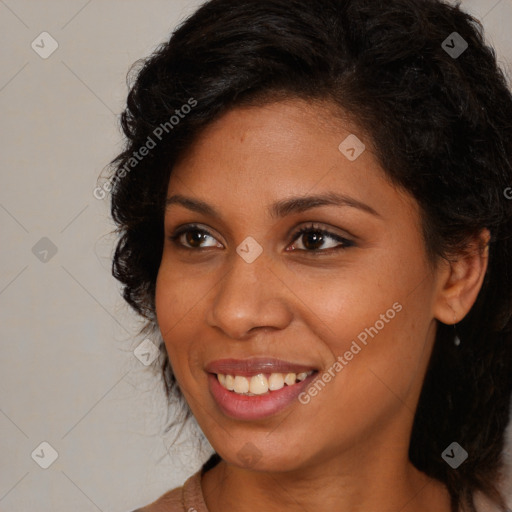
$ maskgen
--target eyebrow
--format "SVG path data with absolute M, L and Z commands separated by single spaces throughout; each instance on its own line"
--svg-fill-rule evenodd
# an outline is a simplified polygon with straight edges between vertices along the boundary
M 349 207 L 358 209 L 377 217 L 382 217 L 377 211 L 368 205 L 360 201 L 346 195 L 329 192 L 323 194 L 308 196 L 297 196 L 278 201 L 272 204 L 269 209 L 270 216 L 273 218 L 281 218 L 296 213 L 300 213 L 318 207 L 325 206 Z M 217 218 L 221 218 L 220 214 L 214 207 L 203 201 L 197 199 L 178 194 L 170 196 L 166 200 L 166 208 L 171 205 L 178 204 L 192 211 Z

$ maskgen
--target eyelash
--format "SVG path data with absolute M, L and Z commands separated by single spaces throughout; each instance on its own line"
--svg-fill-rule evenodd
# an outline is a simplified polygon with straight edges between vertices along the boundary
M 321 228 L 314 224 L 311 224 L 302 228 L 293 235 L 292 244 L 298 240 L 304 235 L 308 233 L 314 233 L 322 235 L 324 237 L 330 238 L 341 244 L 340 246 L 324 249 L 307 250 L 305 249 L 295 249 L 291 252 L 298 251 L 314 255 L 330 253 L 340 250 L 344 250 L 355 245 L 353 241 L 347 239 L 331 232 L 325 229 Z M 212 247 L 200 248 L 188 247 L 178 241 L 181 236 L 190 232 L 198 232 L 206 235 L 214 239 L 216 238 L 207 230 L 196 225 L 187 225 L 179 229 L 168 238 L 181 249 L 192 251 L 196 251 L 210 248 Z

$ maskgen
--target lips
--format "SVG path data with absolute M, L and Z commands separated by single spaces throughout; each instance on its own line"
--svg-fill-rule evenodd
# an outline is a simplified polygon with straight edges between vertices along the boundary
M 318 369 L 314 367 L 306 365 L 289 362 L 277 359 L 259 358 L 253 358 L 244 360 L 226 359 L 214 361 L 205 366 L 205 370 L 209 373 L 227 375 L 236 375 L 250 377 L 260 374 L 285 373 L 283 374 L 292 373 L 298 374 Z
M 218 360 L 208 364 L 205 369 L 209 374 L 209 389 L 211 394 L 221 411 L 229 417 L 242 420 L 254 420 L 261 419 L 274 415 L 291 405 L 296 399 L 302 390 L 306 388 L 315 377 L 318 372 L 315 367 L 275 359 L 261 358 L 253 358 L 244 360 L 226 359 Z M 267 384 L 281 380 L 285 380 L 273 387 Z M 260 381 L 257 389 L 253 388 L 252 383 Z

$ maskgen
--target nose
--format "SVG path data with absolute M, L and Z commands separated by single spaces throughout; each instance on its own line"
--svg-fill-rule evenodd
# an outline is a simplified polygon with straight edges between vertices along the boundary
M 289 300 L 289 290 L 270 267 L 267 259 L 263 254 L 254 262 L 248 263 L 236 254 L 233 254 L 229 269 L 215 289 L 212 301 L 207 312 L 207 323 L 211 326 L 219 329 L 227 336 L 232 339 L 246 339 L 256 331 L 263 330 L 278 330 L 286 328 L 292 320 L 292 312 Z

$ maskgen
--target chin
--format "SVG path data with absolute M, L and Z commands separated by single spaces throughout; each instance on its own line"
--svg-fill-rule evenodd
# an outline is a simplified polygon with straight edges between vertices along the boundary
M 241 444 L 241 448 L 236 451 L 228 450 L 227 452 L 221 449 L 216 452 L 228 463 L 242 469 L 259 472 L 278 473 L 294 471 L 300 469 L 304 462 L 302 459 L 297 457 L 301 452 L 299 448 L 293 447 L 284 450 L 282 445 L 278 447 L 267 441 L 266 440 L 266 448 L 249 441 Z

